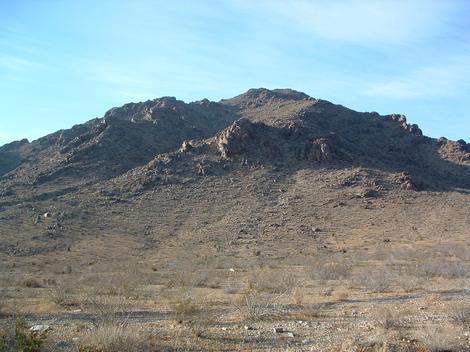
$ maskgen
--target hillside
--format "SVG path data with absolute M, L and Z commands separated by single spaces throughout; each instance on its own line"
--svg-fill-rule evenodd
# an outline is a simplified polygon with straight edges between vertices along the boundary
M 310 304 L 327 301 L 332 304 L 320 316 L 348 332 L 354 321 L 329 321 L 337 316 L 337 306 L 349 317 L 353 310 L 366 312 L 375 310 L 377 294 L 351 278 L 370 269 L 368 276 L 388 275 L 391 283 L 385 295 L 396 305 L 404 304 L 408 310 L 423 305 L 429 291 L 438 295 L 460 286 L 468 277 L 470 242 L 470 143 L 425 137 L 417 125 L 409 123 L 405 116 L 397 114 L 382 116 L 375 112 L 359 112 L 291 90 L 251 89 L 244 94 L 219 102 L 201 101 L 189 103 L 166 97 L 111 109 L 104 116 L 30 142 L 25 140 L 0 147 L 0 252 L 3 280 L 34 276 L 45 280 L 53 275 L 62 283 L 73 277 L 76 281 L 71 290 L 77 294 L 79 287 L 95 287 L 99 281 L 133 271 L 127 277 L 145 298 L 136 294 L 131 295 L 140 309 L 161 310 L 165 292 L 188 286 L 213 299 L 215 311 L 223 311 L 225 325 L 236 315 L 235 311 L 225 312 L 228 293 L 222 291 L 229 280 L 236 281 L 239 295 L 255 271 L 285 272 L 303 282 L 289 284 L 305 291 Z M 398 298 L 402 277 L 415 276 L 415 269 L 429 264 L 439 260 L 442 266 L 459 264 L 463 272 L 454 276 L 446 274 L 436 281 L 420 281 L 415 288 L 420 293 L 403 301 Z M 247 330 L 229 341 L 215 339 L 220 349 L 239 350 L 237 343 L 245 332 L 248 345 L 257 350 L 290 346 L 290 342 L 273 345 Z M 347 272 L 323 284 L 311 275 L 305 280 L 304 270 L 311 271 L 320 261 L 325 265 L 347 265 Z M 41 296 L 22 294 L 19 299 L 30 304 L 26 314 L 41 314 L 35 307 Z M 321 332 L 316 343 L 328 350 L 342 335 L 335 332 L 329 340 Z M 348 300 L 324 297 L 319 292 L 328 287 L 336 292 L 349 291 Z M 292 341 L 297 351 L 310 335 L 300 327 L 294 327 L 301 330 Z M 439 303 L 425 303 L 431 320 L 439 318 Z M 197 277 L 205 272 L 202 286 L 190 284 L 184 273 Z M 150 292 L 158 292 L 157 307 L 141 302 L 155 298 Z M 172 328 L 161 322 L 162 335 L 171 336 Z M 13 302 L 14 285 L 10 284 L 6 297 Z M 316 317 L 309 316 L 293 320 L 313 321 Z M 116 287 L 127 286 L 121 282 L 109 285 Z M 255 329 L 267 328 L 260 321 Z M 413 317 L 413 325 L 422 324 Z M 354 289 L 347 289 L 348 279 Z

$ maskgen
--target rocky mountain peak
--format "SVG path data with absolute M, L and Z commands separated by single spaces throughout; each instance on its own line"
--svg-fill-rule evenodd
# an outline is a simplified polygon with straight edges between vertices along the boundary
M 258 88 L 256 89 L 251 89 L 246 92 L 231 99 L 226 100 L 222 100 L 222 102 L 231 105 L 240 104 L 257 105 L 261 104 L 265 104 L 269 102 L 292 101 L 296 101 L 310 99 L 314 100 L 306 94 L 290 89 L 275 89 L 271 90 L 264 88 Z
M 207 99 L 186 103 L 173 97 L 164 97 L 139 103 L 130 103 L 107 111 L 104 116 L 66 130 L 62 130 L 29 143 L 25 141 L 15 142 L 0 148 L 0 175 L 4 180 L 3 187 L 16 187 L 20 185 L 32 185 L 39 190 L 48 184 L 69 189 L 71 185 L 96 184 L 115 178 L 125 179 L 127 174 L 146 179 L 147 163 L 157 160 L 159 165 L 165 165 L 166 179 L 183 167 L 179 158 L 203 175 L 209 175 L 207 160 L 217 160 L 213 170 L 222 165 L 236 164 L 248 162 L 254 165 L 268 165 L 281 164 L 290 169 L 311 168 L 328 165 L 332 167 L 361 166 L 389 171 L 399 174 L 406 172 L 403 182 L 408 182 L 410 178 L 423 189 L 447 182 L 463 187 L 468 185 L 468 168 L 456 166 L 469 164 L 469 146 L 463 141 L 433 140 L 424 136 L 417 125 L 408 123 L 406 116 L 397 114 L 381 116 L 377 113 L 362 113 L 322 100 L 315 99 L 295 90 L 258 88 L 250 90 L 233 98 L 216 102 Z

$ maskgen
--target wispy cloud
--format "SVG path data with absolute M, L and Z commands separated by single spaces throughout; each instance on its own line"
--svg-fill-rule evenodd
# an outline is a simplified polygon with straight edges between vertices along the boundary
M 46 67 L 42 64 L 28 59 L 10 55 L 0 55 L 0 68 L 16 71 L 22 71 L 30 69 L 37 69 Z
M 262 0 L 257 3 L 257 10 L 264 12 L 269 16 L 275 15 L 283 20 L 291 27 L 306 31 L 321 38 L 355 43 L 367 46 L 380 46 L 411 43 L 422 38 L 441 34 L 443 27 L 447 26 L 460 11 L 462 6 L 460 1 L 434 1 L 431 7 L 427 0 L 345 0 L 341 1 L 321 0 L 314 1 L 302 0 L 285 1 L 277 0 Z M 249 8 L 253 7 L 252 2 L 242 1 L 238 3 Z
M 412 71 L 405 74 L 401 77 L 394 77 L 371 84 L 364 92 L 366 95 L 390 98 L 404 99 L 415 98 L 456 97 L 466 93 L 470 87 L 470 55 L 456 57 L 444 64 L 423 67 Z

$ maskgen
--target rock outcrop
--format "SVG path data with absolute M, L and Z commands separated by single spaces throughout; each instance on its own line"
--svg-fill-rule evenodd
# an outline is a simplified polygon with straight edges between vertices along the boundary
M 462 139 L 455 141 L 448 140 L 447 138 L 441 136 L 437 141 L 439 148 L 439 152 L 441 156 L 448 160 L 451 160 L 455 162 L 462 163 L 466 163 L 470 161 L 470 144 L 467 143 Z
M 418 136 L 422 136 L 422 132 L 420 128 L 419 128 L 417 124 L 408 124 L 407 121 L 406 116 L 401 114 L 393 114 L 389 115 L 386 115 L 384 120 L 394 122 L 399 124 L 405 131 Z

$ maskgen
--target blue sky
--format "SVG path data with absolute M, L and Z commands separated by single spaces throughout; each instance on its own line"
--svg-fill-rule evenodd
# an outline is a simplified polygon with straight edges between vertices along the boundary
M 287 87 L 361 111 L 377 111 L 382 114 L 395 112 L 406 114 L 410 122 L 419 124 L 424 133 L 433 137 L 446 136 L 453 139 L 470 139 L 470 0 L 380 0 L 317 0 L 270 1 L 220 0 L 214 1 L 86 0 L 0 0 L 0 144 L 26 137 L 34 139 L 61 128 L 67 128 L 95 117 L 101 117 L 107 109 L 132 101 L 141 101 L 161 96 L 173 96 L 186 101 L 200 100 L 205 97 L 214 100 L 231 97 L 254 87 L 280 88 Z

